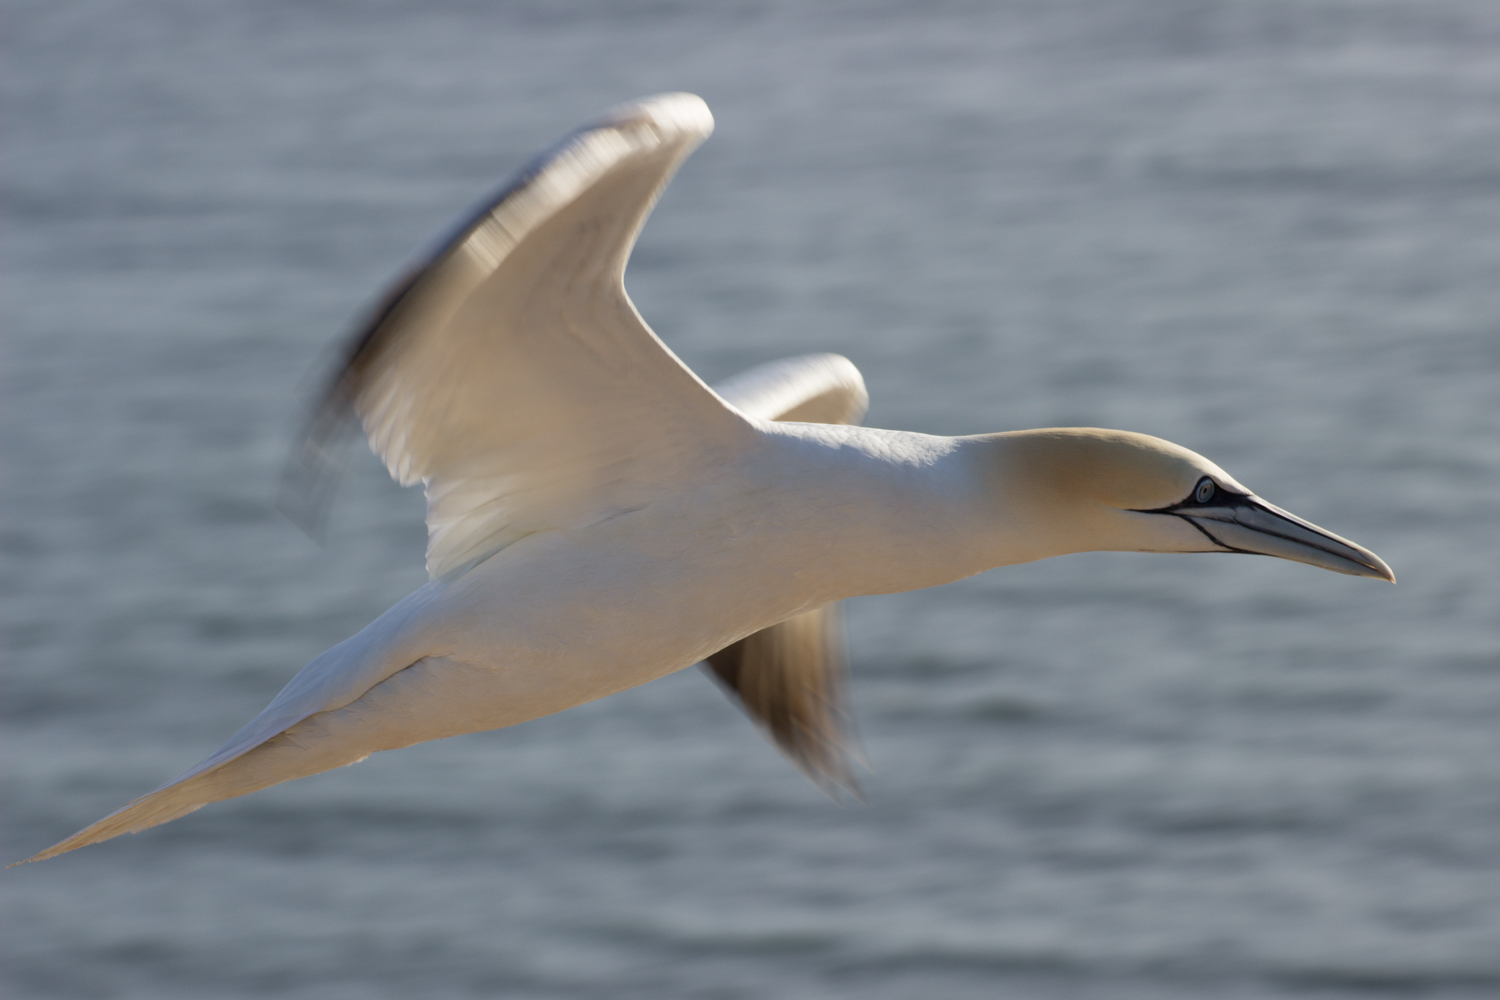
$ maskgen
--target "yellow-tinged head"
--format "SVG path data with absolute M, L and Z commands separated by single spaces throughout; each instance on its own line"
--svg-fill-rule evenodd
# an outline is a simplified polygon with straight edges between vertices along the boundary
M 1085 498 L 1122 510 L 1154 510 L 1188 498 L 1203 477 L 1209 476 L 1224 487 L 1249 493 L 1215 464 L 1185 448 L 1159 438 L 1133 432 L 1093 428 L 1052 428 L 999 434 L 991 437 L 1005 442 L 1007 452 L 1035 489 L 1045 492 L 1053 503 Z
M 1008 530 L 1030 558 L 1079 551 L 1235 552 L 1268 555 L 1307 563 L 1341 573 L 1395 580 L 1388 566 L 1372 552 L 1275 507 L 1253 494 L 1208 459 L 1176 444 L 1144 434 L 1093 428 L 1053 428 L 988 435 L 976 439 L 991 455 L 994 478 L 988 488 L 1001 499 Z

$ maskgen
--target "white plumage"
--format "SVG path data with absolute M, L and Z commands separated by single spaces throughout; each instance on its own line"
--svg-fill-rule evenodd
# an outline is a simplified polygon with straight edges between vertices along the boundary
M 844 597 L 932 586 L 1003 565 L 1088 549 L 1264 552 L 1348 573 L 1392 579 L 1375 555 L 1264 503 L 1207 460 L 1172 444 L 1129 432 L 1067 429 L 949 438 L 857 427 L 868 401 L 858 370 L 838 355 L 813 355 L 769 364 L 709 389 L 648 329 L 624 291 L 622 274 L 637 232 L 673 171 L 713 128 L 700 98 L 673 93 L 624 106 L 566 138 L 423 260 L 377 307 L 313 420 L 294 478 L 313 492 L 324 477 L 328 437 L 351 408 L 395 479 L 427 489 L 429 583 L 301 670 L 265 710 L 201 764 L 29 861 L 167 821 L 204 804 L 360 760 L 375 751 L 524 721 L 614 693 L 708 659 L 716 676 L 799 765 L 823 785 L 852 787 L 839 728 L 842 663 L 830 609 Z

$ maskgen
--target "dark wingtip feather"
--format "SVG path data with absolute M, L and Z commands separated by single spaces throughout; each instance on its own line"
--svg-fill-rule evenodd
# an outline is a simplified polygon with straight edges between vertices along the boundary
M 707 671 L 791 761 L 836 802 L 843 794 L 864 801 L 851 763 L 863 761 L 843 699 L 847 668 L 843 654 L 837 606 L 830 606 L 797 616 L 748 636 L 707 658 Z

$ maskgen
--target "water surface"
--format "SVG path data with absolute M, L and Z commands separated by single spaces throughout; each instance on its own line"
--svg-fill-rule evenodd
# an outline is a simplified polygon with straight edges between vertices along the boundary
M 15 997 L 328 998 L 1482 997 L 1500 994 L 1500 280 L 1500 18 L 1488 0 L 861 4 L 561 4 L 27 3 L 6 1 L 4 614 L 8 633 L 6 858 L 26 857 L 198 760 L 258 711 L 296 669 L 423 581 L 421 503 L 364 456 L 340 496 L 326 550 L 303 539 L 270 505 L 279 464 L 328 347 L 409 253 L 539 148 L 614 102 L 667 89 L 702 93 L 720 122 L 649 223 L 627 278 L 643 314 L 709 380 L 791 352 L 839 350 L 866 372 L 877 425 L 953 434 L 1050 425 L 1107 425 L 1154 433 L 1203 452 L 1272 501 L 1375 549 L 1397 569 L 1399 588 L 1264 559 L 1091 554 L 1007 569 L 935 591 L 852 602 L 848 614 L 870 801 L 841 808 L 820 797 L 695 670 L 543 721 L 411 749 L 212 807 L 154 831 L 5 873 L 7 970 Z

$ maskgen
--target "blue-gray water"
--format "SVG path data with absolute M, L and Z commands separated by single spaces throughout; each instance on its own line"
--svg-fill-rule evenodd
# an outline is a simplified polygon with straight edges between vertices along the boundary
M 362 456 L 320 551 L 271 509 L 278 467 L 327 347 L 412 250 L 556 135 L 624 98 L 675 88 L 704 94 L 720 122 L 649 223 L 627 279 L 643 314 L 708 379 L 792 352 L 839 350 L 867 373 L 875 424 L 941 433 L 1087 423 L 1152 432 L 1206 453 L 1268 499 L 1375 549 L 1397 569 L 1398 588 L 1266 559 L 1096 554 L 1001 570 L 942 590 L 853 602 L 854 699 L 873 770 L 866 805 L 833 806 L 781 759 L 696 670 L 527 726 L 415 748 L 208 808 L 168 826 L 3 874 L 5 967 L 13 997 L 326 998 L 1494 997 L 1500 991 L 1500 9 L 1490 0 L 1126 0 L 898 4 L 567 4 L 27 3 L 4 2 L 5 621 L 9 631 L 5 861 L 30 855 L 196 761 L 258 710 L 296 669 L 421 582 L 421 502 Z

